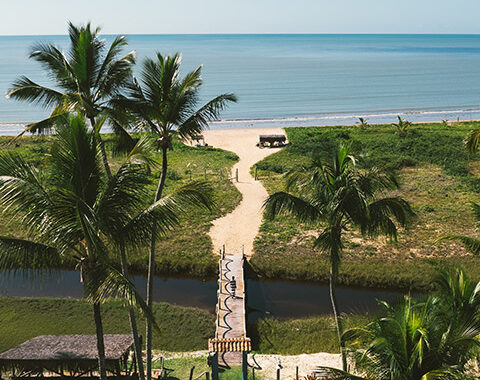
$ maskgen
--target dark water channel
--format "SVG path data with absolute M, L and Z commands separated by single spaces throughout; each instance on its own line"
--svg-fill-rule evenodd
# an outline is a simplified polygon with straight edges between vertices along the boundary
M 266 314 L 282 319 L 291 318 L 298 318 L 331 313 L 328 286 L 319 284 L 283 281 L 261 281 L 249 279 L 247 284 L 249 320 L 255 319 Z M 78 271 L 61 270 L 53 272 L 42 272 L 33 279 L 28 276 L 29 272 L 18 272 L 14 274 L 0 273 L 0 295 L 4 296 L 27 297 L 61 297 L 82 298 L 83 290 Z M 193 279 L 169 277 L 156 277 L 154 284 L 154 300 L 158 302 L 166 302 L 178 305 L 196 307 L 214 312 L 216 301 L 216 281 L 204 281 Z M 401 298 L 403 294 L 399 292 L 339 287 L 337 291 L 338 302 L 343 312 L 365 312 L 377 310 L 377 299 L 391 301 Z M 146 295 L 146 278 L 142 276 L 134 276 L 133 281 L 141 294 Z

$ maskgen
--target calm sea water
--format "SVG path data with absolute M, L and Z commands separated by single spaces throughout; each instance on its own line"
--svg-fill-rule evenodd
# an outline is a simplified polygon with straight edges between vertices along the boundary
M 225 121 L 212 124 L 217 128 L 257 127 L 262 126 L 352 124 L 358 116 L 368 116 L 371 122 L 390 122 L 399 114 L 404 114 L 411 120 L 470 119 L 480 117 L 480 35 L 130 35 L 128 50 L 136 50 L 139 62 L 158 51 L 166 54 L 180 51 L 183 55 L 183 71 L 191 70 L 199 65 L 204 65 L 203 77 L 205 83 L 202 93 L 202 101 L 224 92 L 235 92 L 240 100 L 221 115 Z M 49 83 L 40 66 L 27 58 L 30 47 L 37 41 L 50 42 L 63 48 L 68 46 L 67 36 L 0 36 L 0 93 L 5 94 L 13 80 L 22 74 L 44 84 Z M 6 99 L 0 96 L 0 123 L 9 123 L 3 129 L 5 134 L 22 128 L 14 123 L 38 120 L 49 113 L 39 107 Z

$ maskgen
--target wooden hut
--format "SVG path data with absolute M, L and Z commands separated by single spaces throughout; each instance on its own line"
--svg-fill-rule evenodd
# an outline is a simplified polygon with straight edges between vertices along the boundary
M 0 372 L 7 372 L 13 377 L 44 376 L 49 372 L 61 376 L 77 377 L 93 373 L 98 370 L 98 362 L 97 341 L 95 335 L 42 335 L 29 340 L 7 351 L 0 354 Z M 130 353 L 133 349 L 133 336 L 124 334 L 104 334 L 106 364 L 107 370 L 118 377 L 123 376 L 130 377 L 132 373 L 132 365 L 135 367 L 135 359 L 129 369 L 128 362 Z
M 286 136 L 284 135 L 260 135 L 259 138 L 259 143 L 256 145 L 262 148 L 267 146 L 271 147 L 278 146 L 284 146 L 286 142 Z

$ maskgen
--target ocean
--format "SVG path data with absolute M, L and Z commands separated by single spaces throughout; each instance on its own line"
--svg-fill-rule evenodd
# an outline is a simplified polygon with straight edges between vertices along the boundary
M 184 73 L 202 64 L 204 84 L 201 94 L 202 102 L 224 92 L 234 92 L 240 101 L 230 106 L 221 116 L 222 120 L 211 124 L 213 128 L 236 128 L 276 126 L 354 124 L 360 116 L 368 117 L 370 123 L 390 123 L 400 114 L 412 121 L 480 119 L 480 35 L 130 35 L 128 51 L 136 50 L 138 62 L 158 51 L 164 54 L 182 52 L 182 68 Z M 29 50 L 36 41 L 49 42 L 66 49 L 68 45 L 68 36 L 0 36 L 0 94 L 4 95 L 15 78 L 24 75 L 43 84 L 50 84 L 39 64 L 27 58 Z M 22 129 L 21 123 L 39 120 L 49 114 L 47 110 L 0 96 L 0 119 L 2 134 L 14 134 Z M 107 35 L 106 40 L 114 38 Z

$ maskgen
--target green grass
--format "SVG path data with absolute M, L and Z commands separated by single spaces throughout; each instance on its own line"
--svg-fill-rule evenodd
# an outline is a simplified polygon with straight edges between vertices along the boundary
M 280 320 L 273 318 L 269 318 L 261 320 L 254 324 L 249 326 L 248 333 L 252 339 L 253 345 L 253 350 L 259 353 L 266 354 L 296 355 L 304 353 L 315 353 L 320 352 L 339 353 L 338 338 L 336 331 L 333 317 L 328 315 L 309 318 L 289 320 Z M 349 314 L 344 317 L 344 327 L 347 328 L 362 326 L 366 324 L 370 318 L 368 315 L 357 315 Z
M 31 338 L 39 335 L 86 334 L 95 334 L 92 306 L 85 301 L 72 299 L 18 298 L 9 298 L 1 297 L 0 301 L 1 305 L 0 322 L 0 352 L 11 348 Z M 183 307 L 162 303 L 154 303 L 154 315 L 161 332 L 154 333 L 153 344 L 154 349 L 169 351 L 190 351 L 207 349 L 207 340 L 215 335 L 215 317 L 210 313 L 199 309 Z M 102 306 L 104 333 L 130 333 L 130 328 L 127 311 L 119 301 L 111 301 Z M 144 321 L 142 317 L 138 322 L 139 328 L 143 331 Z
M 211 212 L 206 210 L 191 209 L 182 219 L 180 226 L 167 237 L 157 242 L 156 273 L 174 275 L 179 274 L 205 278 L 211 278 L 215 276 L 217 268 L 217 260 L 212 251 L 212 244 L 208 233 L 211 221 L 232 211 L 241 200 L 241 195 L 232 183 L 226 179 L 238 157 L 233 153 L 210 147 L 202 147 L 198 148 L 187 146 L 176 140 L 173 145 L 174 149 L 168 153 L 169 166 L 165 191 L 166 194 L 191 180 L 209 180 L 214 188 L 217 208 Z M 1 150 L 14 150 L 27 157 L 29 161 L 38 166 L 43 165 L 47 156 L 51 138 L 47 136 L 26 136 L 16 140 L 14 144 L 7 144 L 12 141 L 12 137 L 0 137 Z M 17 220 L 8 220 L 0 217 L 0 235 L 22 237 L 22 224 Z M 148 264 L 147 247 L 139 252 L 130 256 L 128 261 L 133 271 L 145 274 Z M 118 156 L 113 157 L 109 148 L 111 136 L 106 134 L 104 138 L 109 152 L 110 162 L 113 169 L 118 168 L 122 161 L 122 157 Z M 152 179 L 151 192 L 153 200 L 159 173 L 159 168 L 152 170 Z M 160 155 L 156 154 L 156 160 L 161 163 Z
M 427 290 L 431 288 L 431 281 L 439 266 L 463 265 L 473 279 L 480 280 L 480 260 L 468 254 L 461 245 L 451 242 L 438 242 L 439 238 L 447 234 L 461 234 L 478 237 L 470 210 L 470 202 L 480 202 L 479 156 L 469 157 L 462 145 L 463 140 L 471 129 L 480 127 L 480 122 L 467 123 L 455 123 L 447 127 L 438 123 L 414 124 L 405 137 L 400 137 L 392 126 L 376 125 L 364 130 L 357 127 L 319 127 L 286 129 L 291 146 L 266 158 L 257 165 L 263 183 L 270 193 L 282 189 L 284 180 L 282 174 L 294 166 L 308 163 L 314 156 L 329 160 L 339 144 L 348 144 L 360 167 L 368 168 L 374 165 L 399 174 L 402 189 L 395 194 L 402 196 L 411 203 L 417 216 L 408 230 L 401 230 L 397 244 L 392 244 L 383 238 L 366 240 L 353 230 L 346 235 L 346 244 L 339 282 L 344 285 Z M 328 258 L 315 252 L 312 244 L 319 227 L 300 224 L 292 219 L 283 217 L 273 221 L 264 221 L 254 245 L 255 253 L 251 260 L 252 267 L 263 277 L 310 280 L 326 282 L 328 278 Z

